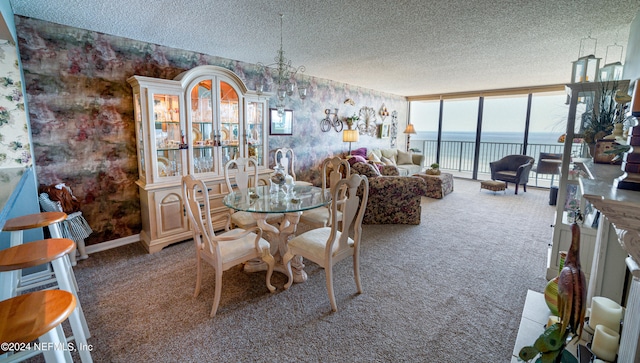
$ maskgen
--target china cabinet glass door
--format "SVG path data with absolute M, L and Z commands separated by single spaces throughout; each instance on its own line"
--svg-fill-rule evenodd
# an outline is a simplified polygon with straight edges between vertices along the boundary
M 220 111 L 220 132 L 222 152 L 222 165 L 231 160 L 244 155 L 241 154 L 241 143 L 245 135 L 241 125 L 240 118 L 239 97 L 237 91 L 228 83 L 220 80 L 219 84 L 220 104 L 219 102 Z
M 250 157 L 255 157 L 259 166 L 267 166 L 267 161 L 264 154 L 265 146 L 265 138 L 264 134 L 265 126 L 265 121 L 266 104 L 264 101 L 252 100 L 248 100 L 246 104 L 246 118 L 247 148 L 247 155 Z
M 151 135 L 155 147 L 152 153 L 155 157 L 155 163 L 154 177 L 161 181 L 164 178 L 173 178 L 181 176 L 184 164 L 182 149 L 185 148 L 185 141 L 181 119 L 181 107 L 179 94 L 153 93 L 151 95 L 152 108 L 151 109 L 154 129 Z
M 201 173 L 216 172 L 217 160 L 214 147 L 218 146 L 219 142 L 213 126 L 217 117 L 217 113 L 215 91 L 212 87 L 213 83 L 211 79 L 206 79 L 199 82 L 192 89 L 190 93 L 191 111 L 191 134 L 190 140 L 192 147 L 192 173 Z
M 144 144 L 144 139 L 143 135 L 145 135 L 144 128 L 144 124 L 142 116 L 140 94 L 135 92 L 134 97 L 134 116 L 136 132 L 137 144 L 137 151 L 139 163 L 139 177 L 142 181 L 146 181 L 145 151 Z

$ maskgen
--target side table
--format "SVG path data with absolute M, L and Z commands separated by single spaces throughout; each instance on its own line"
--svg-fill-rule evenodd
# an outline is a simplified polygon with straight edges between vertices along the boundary
M 426 184 L 426 197 L 438 199 L 442 199 L 446 195 L 452 192 L 454 187 L 453 180 L 453 174 L 449 173 L 442 173 L 439 175 L 433 175 L 422 173 L 418 173 L 413 175 L 419 177 L 425 180 Z

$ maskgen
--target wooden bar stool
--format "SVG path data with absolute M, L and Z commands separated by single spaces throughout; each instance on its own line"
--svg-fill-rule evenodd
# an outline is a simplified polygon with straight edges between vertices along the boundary
M 90 337 L 89 331 L 83 311 L 72 278 L 73 271 L 68 267 L 68 253 L 76 248 L 73 240 L 64 238 L 52 238 L 27 243 L 5 249 L 0 251 L 0 281 L 4 280 L 5 272 L 15 271 L 48 263 L 51 263 L 54 271 L 55 279 L 60 290 L 68 291 L 76 297 L 76 306 L 69 318 L 70 323 L 74 339 L 77 347 L 87 346 L 86 339 Z M 78 350 L 83 363 L 92 362 L 89 350 Z M 2 283 L 3 290 L 10 284 Z M 10 294 L 16 295 L 18 291 L 10 291 Z
M 44 355 L 46 362 L 73 362 L 69 350 L 63 349 L 67 347 L 61 323 L 69 317 L 76 307 L 76 299 L 74 295 L 66 291 L 58 290 L 45 290 L 22 295 L 0 302 L 0 328 L 0 342 L 7 343 L 18 345 L 22 343 L 29 344 L 28 349 L 18 351 L 14 349 L 6 351 L 0 348 L 0 354 L 13 350 L 14 354 L 4 356 L 0 356 L 0 362 L 14 362 L 21 361 L 41 353 Z M 39 342 L 36 346 L 32 342 L 39 338 Z
M 1 231 L 10 232 L 10 247 L 23 244 L 23 231 L 31 229 L 48 227 L 52 238 L 62 238 L 62 235 L 59 223 L 67 219 L 67 214 L 63 212 L 43 212 L 18 217 L 7 220 Z M 30 274 L 26 276 L 22 276 L 19 270 L 13 271 L 13 277 L 12 281 L 19 287 L 17 291 L 30 289 L 55 282 L 50 266 L 47 266 L 46 270 Z M 72 273 L 71 260 L 67 262 L 76 290 L 78 286 L 75 277 Z M 6 299 L 17 295 L 6 295 L 4 288 L 0 293 L 0 299 Z M 68 255 L 75 260 L 75 247 L 71 254 Z

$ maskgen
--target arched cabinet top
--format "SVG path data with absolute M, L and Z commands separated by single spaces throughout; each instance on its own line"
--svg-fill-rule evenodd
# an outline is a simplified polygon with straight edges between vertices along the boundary
M 221 76 L 229 79 L 239 87 L 242 94 L 245 94 L 249 91 L 245 84 L 235 73 L 228 69 L 222 67 L 210 65 L 203 65 L 191 69 L 180 74 L 174 78 L 176 81 L 180 81 L 183 88 L 188 90 L 188 86 L 195 80 L 201 77 Z

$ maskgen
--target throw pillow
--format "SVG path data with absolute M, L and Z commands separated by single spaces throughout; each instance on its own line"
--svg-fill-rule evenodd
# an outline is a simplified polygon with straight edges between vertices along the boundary
M 382 162 L 386 165 L 396 165 L 394 161 L 383 156 L 381 159 Z
M 367 176 L 369 178 L 376 177 L 381 175 L 378 169 L 372 165 L 367 163 L 357 163 L 352 166 L 352 171 L 361 175 Z
M 363 156 L 357 155 L 351 155 L 351 156 L 348 160 L 348 161 L 351 167 L 352 166 L 356 163 L 366 163 L 367 161 Z
M 351 151 L 351 155 L 356 155 L 361 156 L 366 159 L 367 155 L 367 150 L 364 146 L 363 148 L 359 148 Z
M 413 164 L 412 153 L 411 151 L 407 152 L 405 152 L 398 150 L 397 163 L 399 165 L 409 164 Z
M 368 160 L 373 162 L 374 163 L 381 163 L 381 160 L 375 153 L 371 152 L 368 157 Z

